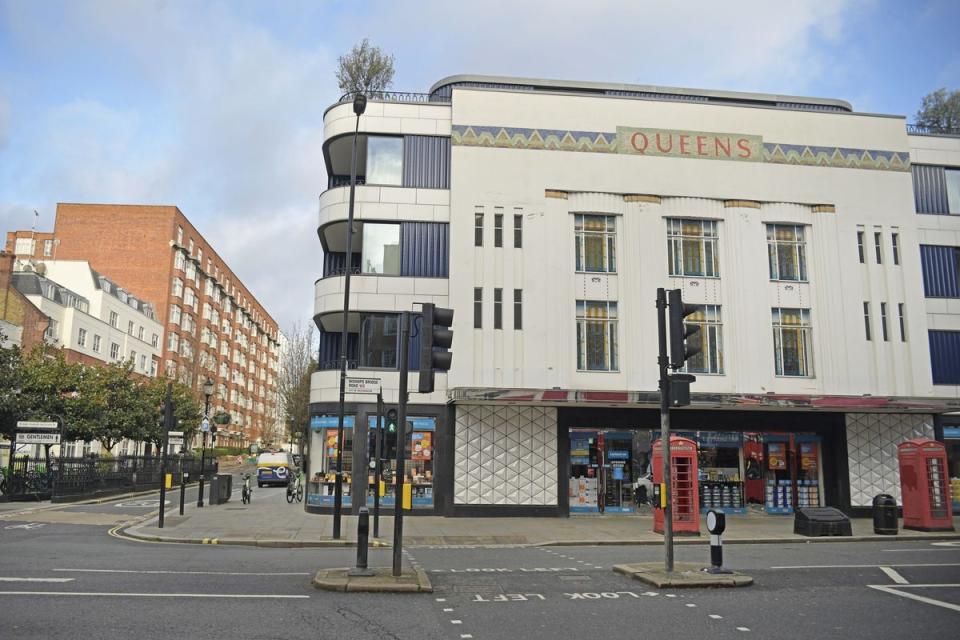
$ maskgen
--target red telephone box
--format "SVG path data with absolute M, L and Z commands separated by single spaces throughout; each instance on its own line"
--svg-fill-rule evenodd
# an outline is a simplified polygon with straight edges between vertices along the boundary
M 945 444 L 927 439 L 913 439 L 898 445 L 898 453 L 903 509 L 903 528 L 924 531 L 954 531 L 950 490 L 947 474 L 947 462 Z
M 671 502 L 673 530 L 674 534 L 699 535 L 700 527 L 697 444 L 691 439 L 672 436 L 670 442 L 672 476 L 671 481 Z M 663 461 L 662 440 L 658 439 L 653 443 L 652 463 L 653 483 L 663 483 Z M 654 532 L 662 534 L 664 527 L 663 509 L 654 509 Z

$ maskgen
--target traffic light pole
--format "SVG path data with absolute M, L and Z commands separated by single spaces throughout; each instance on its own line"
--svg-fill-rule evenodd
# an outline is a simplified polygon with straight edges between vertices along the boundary
M 160 500 L 158 524 L 158 528 L 164 528 L 164 523 L 166 496 L 166 474 L 167 452 L 169 445 L 169 432 L 172 428 L 174 423 L 172 395 L 172 383 L 167 382 L 164 410 L 164 425 L 163 448 L 161 454 L 161 473 Z
M 662 462 L 663 489 L 665 494 L 663 513 L 664 519 L 664 555 L 665 571 L 669 573 L 674 571 L 674 557 L 672 515 L 670 429 L 670 381 L 668 371 L 669 362 L 667 352 L 667 335 L 666 320 L 667 300 L 665 288 L 658 288 L 656 303 L 658 319 L 658 331 L 659 351 L 658 362 L 660 374 L 659 380 Z
M 411 317 L 411 313 L 406 311 L 401 314 L 400 329 L 400 336 L 399 389 L 396 462 L 395 478 L 395 493 L 393 551 L 393 558 L 392 575 L 398 577 L 402 574 L 403 492 L 405 473 L 404 463 L 405 459 L 407 398 L 409 358 L 409 344 Z
M 383 430 L 383 407 L 382 386 L 377 395 L 377 418 L 375 430 L 375 450 L 374 455 L 375 459 L 374 488 L 374 505 L 373 512 L 374 516 L 373 537 L 378 538 L 379 534 L 380 489 Z

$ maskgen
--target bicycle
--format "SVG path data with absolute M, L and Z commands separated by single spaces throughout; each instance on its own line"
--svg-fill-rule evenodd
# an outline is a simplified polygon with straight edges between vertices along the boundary
M 241 499 L 243 504 L 250 504 L 252 499 L 252 488 L 250 480 L 251 476 L 249 473 L 243 476 L 243 483 L 241 495 Z
M 303 487 L 301 479 L 302 475 L 299 471 L 295 477 L 294 483 L 288 483 L 286 491 L 286 497 L 288 504 L 292 504 L 295 499 L 298 502 L 302 502 L 303 498 Z

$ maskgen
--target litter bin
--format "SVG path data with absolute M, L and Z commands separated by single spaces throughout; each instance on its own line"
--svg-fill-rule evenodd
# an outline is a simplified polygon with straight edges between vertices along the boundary
M 212 477 L 210 483 L 209 504 L 214 505 L 222 504 L 228 502 L 230 498 L 232 489 L 232 476 L 225 474 L 221 475 L 219 474 Z
M 897 504 L 895 499 L 891 495 L 885 494 L 879 494 L 872 500 L 873 510 L 873 519 L 874 531 L 876 534 L 891 535 L 896 535 L 898 532 L 898 525 Z

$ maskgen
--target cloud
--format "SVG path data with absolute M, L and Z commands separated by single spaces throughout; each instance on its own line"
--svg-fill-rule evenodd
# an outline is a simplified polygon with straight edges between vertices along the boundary
M 13 53 L 17 62 L 0 71 L 9 103 L 0 98 L 0 222 L 17 229 L 24 212 L 38 208 L 49 229 L 56 201 L 136 202 L 178 205 L 283 327 L 312 316 L 313 282 L 320 274 L 319 245 L 315 234 L 317 197 L 327 184 L 322 157 L 322 113 L 339 95 L 334 78 L 337 57 L 364 37 L 396 56 L 396 89 L 425 92 L 432 83 L 449 74 L 480 73 L 803 94 L 821 76 L 846 73 L 842 62 L 831 55 L 831 45 L 845 37 L 853 5 L 850 1 L 772 3 L 755 0 L 733 4 L 701 1 L 680 3 L 559 0 L 532 2 L 488 0 L 480 12 L 473 3 L 426 0 L 415 5 L 377 0 L 362 4 L 299 2 L 282 3 L 278 12 L 261 2 L 90 2 L 7 3 L 2 10 L 6 45 L 0 37 L 0 54 Z

